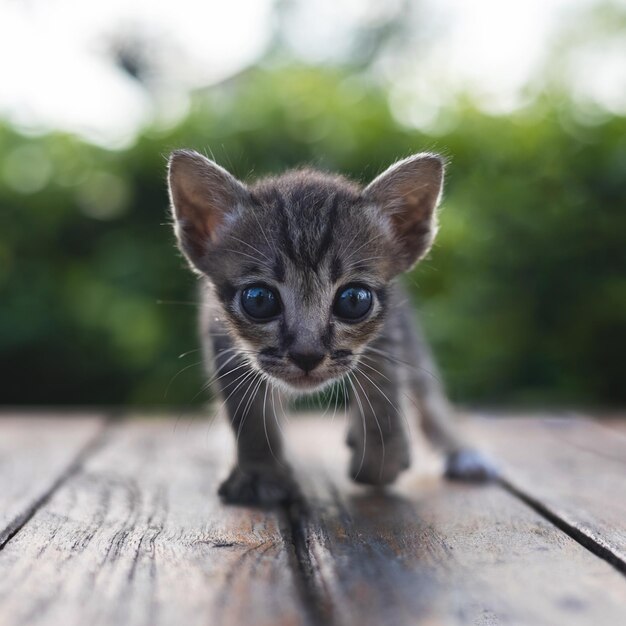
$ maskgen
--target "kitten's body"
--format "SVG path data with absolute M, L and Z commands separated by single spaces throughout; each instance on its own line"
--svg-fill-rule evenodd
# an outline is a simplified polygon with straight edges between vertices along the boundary
M 170 165 L 170 187 L 179 244 L 195 270 L 204 276 L 201 330 L 205 359 L 220 390 L 237 438 L 238 463 L 219 491 L 227 501 L 267 504 L 291 498 L 297 490 L 284 459 L 276 411 L 276 394 L 289 390 L 309 392 L 343 379 L 350 394 L 351 422 L 348 444 L 354 449 L 349 473 L 356 481 L 377 485 L 390 483 L 410 464 L 410 449 L 401 405 L 405 396 L 414 398 L 426 434 L 448 454 L 448 475 L 479 480 L 491 476 L 494 471 L 481 457 L 465 449 L 450 420 L 451 410 L 435 375 L 431 356 L 416 326 L 406 297 L 394 279 L 428 251 L 436 231 L 435 210 L 440 194 L 443 171 L 441 159 L 433 155 L 419 155 L 398 163 L 364 189 L 342 178 L 313 171 L 295 171 L 245 187 L 218 166 L 195 153 L 175 152 Z

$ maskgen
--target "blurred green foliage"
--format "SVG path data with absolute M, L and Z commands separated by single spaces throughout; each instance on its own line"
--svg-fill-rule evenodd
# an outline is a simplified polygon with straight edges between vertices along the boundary
M 168 221 L 165 176 L 166 156 L 172 148 L 189 147 L 204 151 L 244 180 L 304 163 L 342 172 L 365 182 L 397 158 L 425 149 L 439 150 L 451 158 L 439 239 L 432 253 L 408 279 L 452 397 L 463 402 L 484 403 L 617 405 L 626 401 L 623 366 L 626 343 L 626 119 L 607 115 L 583 121 L 564 97 L 540 100 L 512 117 L 494 117 L 477 111 L 468 100 L 449 106 L 447 129 L 433 137 L 399 124 L 391 114 L 385 92 L 374 84 L 336 69 L 286 67 L 272 70 L 256 69 L 195 96 L 188 118 L 174 129 L 147 128 L 135 146 L 125 151 L 105 151 L 65 135 L 26 137 L 6 126 L 0 127 L 0 341 L 2 368 L 0 401 L 11 404 L 82 404 L 187 405 L 204 401 L 199 353 L 180 354 L 197 348 L 195 321 L 196 282 L 177 253 Z

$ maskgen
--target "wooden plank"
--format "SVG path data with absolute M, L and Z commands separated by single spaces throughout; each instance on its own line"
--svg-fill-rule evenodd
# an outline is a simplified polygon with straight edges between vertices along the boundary
M 81 454 L 103 428 L 103 416 L 87 414 L 70 417 L 56 414 L 34 415 L 27 413 L 0 413 L 0 547 L 18 529 L 70 470 Z
M 626 432 L 581 418 L 508 418 L 477 420 L 472 422 L 473 433 L 502 461 L 505 477 L 509 484 L 539 507 L 557 518 L 576 537 L 626 573 Z
M 612 431 L 616 431 L 622 435 L 626 437 L 626 416 L 623 415 L 619 416 L 615 416 L 609 419 L 603 419 L 598 422 L 602 427 L 607 428 Z
M 62 485 L 0 553 L 0 623 L 4 625 L 149 625 L 294 625 L 308 622 L 291 564 L 294 558 L 291 543 L 284 539 L 279 516 L 271 513 L 221 505 L 216 496 L 217 483 L 226 473 L 232 452 L 231 436 L 221 427 L 212 428 L 203 420 L 176 428 L 172 420 L 137 420 L 112 426 L 94 454 Z
M 326 622 L 340 625 L 373 624 L 527 624 L 610 625 L 626 622 L 626 580 L 609 564 L 595 556 L 499 485 L 484 487 L 453 484 L 442 481 L 438 476 L 409 473 L 389 492 L 374 492 L 350 483 L 345 476 L 348 463 L 341 425 L 308 420 L 293 424 L 289 436 L 292 452 L 310 506 L 303 517 L 293 519 L 302 562 Z

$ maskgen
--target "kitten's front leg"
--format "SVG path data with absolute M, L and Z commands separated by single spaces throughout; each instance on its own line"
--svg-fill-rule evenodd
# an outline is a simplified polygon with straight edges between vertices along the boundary
M 237 445 L 237 463 L 219 489 L 219 494 L 226 502 L 259 506 L 271 506 L 298 498 L 298 489 L 289 467 L 284 460 L 282 443 L 268 383 L 239 356 L 228 363 L 228 353 L 222 359 L 218 352 L 216 358 L 220 389 L 225 401 L 228 416 L 235 434 Z
M 410 449 L 408 437 L 403 422 L 405 418 L 402 412 L 399 400 L 399 389 L 396 374 L 393 368 L 383 361 L 372 362 L 369 358 L 363 358 L 356 371 L 349 375 L 351 423 L 347 442 L 353 450 L 349 469 L 350 475 L 356 482 L 374 485 L 382 485 L 392 483 L 401 472 L 410 466 Z

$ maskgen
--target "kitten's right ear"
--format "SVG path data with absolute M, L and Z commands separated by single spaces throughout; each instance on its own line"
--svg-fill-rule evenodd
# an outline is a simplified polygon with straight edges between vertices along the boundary
M 226 218 L 230 215 L 234 215 L 241 207 L 250 201 L 249 193 L 245 186 L 224 169 L 195 151 L 177 150 L 171 154 L 168 166 L 168 184 L 176 235 L 181 249 L 194 268 L 202 270 L 202 261 L 211 245 L 217 243 Z
M 428 252 L 437 231 L 437 223 L 436 210 L 441 196 L 444 173 L 444 160 L 438 155 L 430 153 L 420 153 L 412 156 L 398 162 L 390 167 L 364 189 L 364 197 L 375 204 L 388 219 L 396 245 L 395 255 L 398 271 L 406 271 Z

